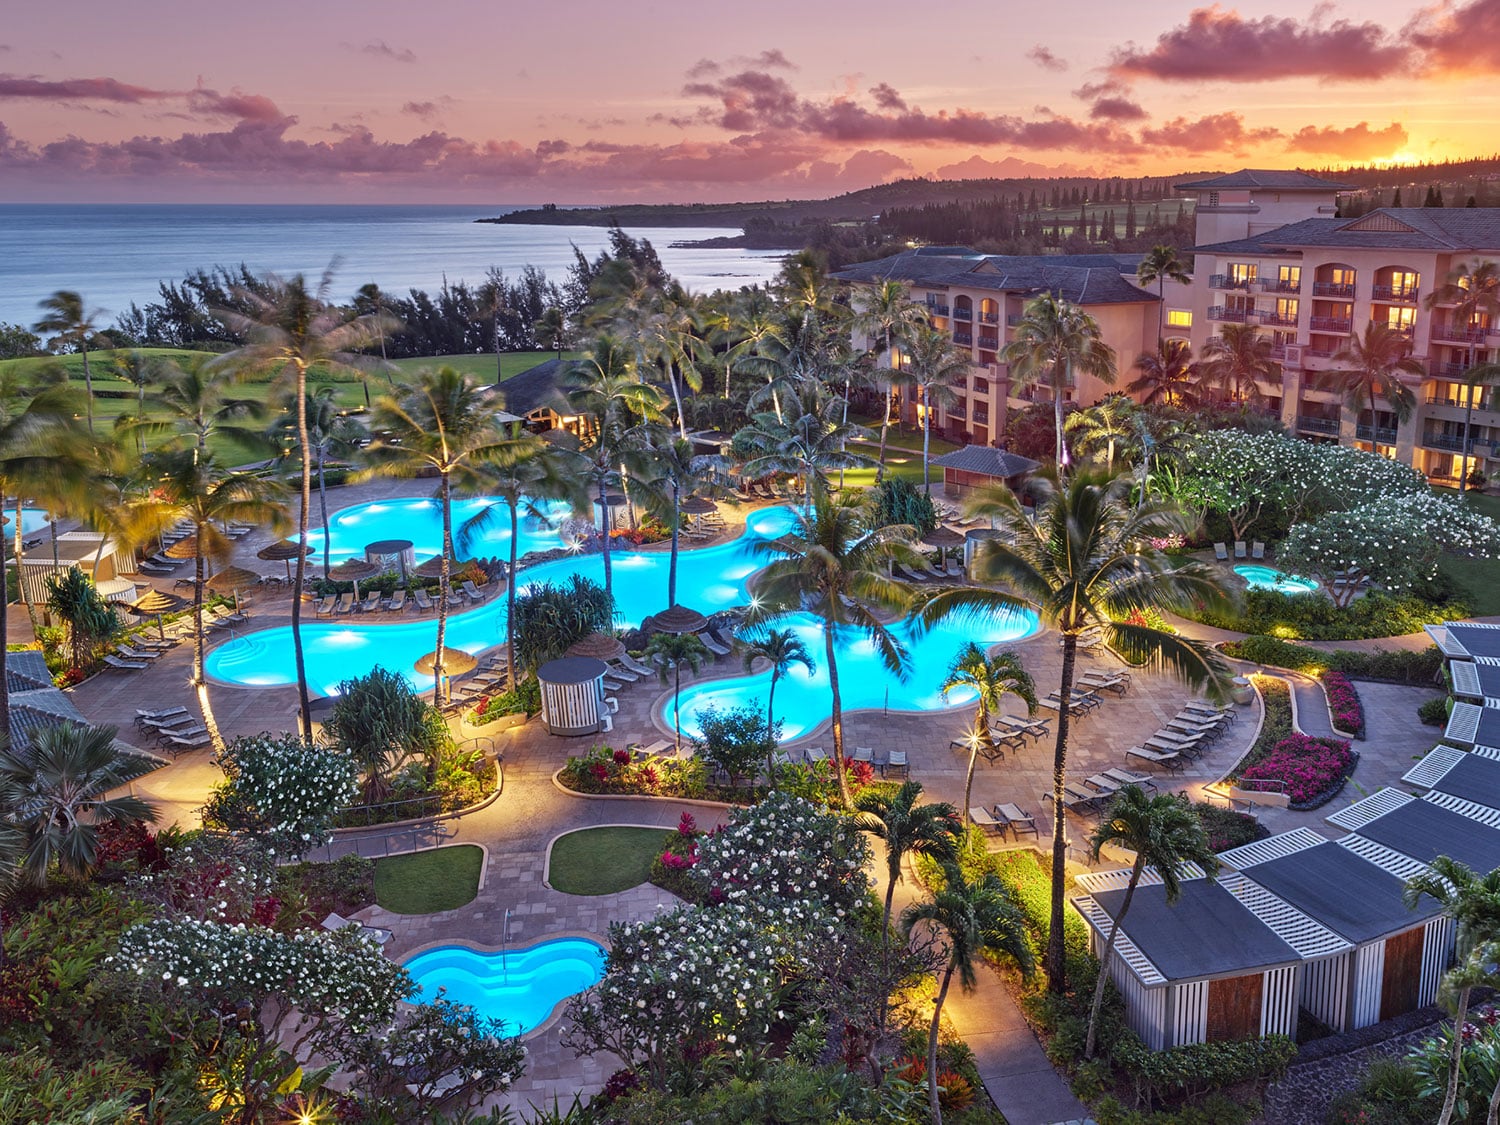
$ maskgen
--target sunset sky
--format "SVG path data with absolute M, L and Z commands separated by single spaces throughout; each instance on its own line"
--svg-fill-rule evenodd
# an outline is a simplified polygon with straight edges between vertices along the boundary
M 1161 1 L 1017 5 L 951 0 L 934 4 L 765 0 L 754 3 L 574 0 L 521 2 L 272 0 L 238 6 L 167 0 L 93 3 L 13 4 L 0 26 L 0 201 L 448 202 L 503 203 L 724 200 L 818 196 L 907 175 L 977 176 L 1078 169 L 1097 174 L 1161 174 L 1243 166 L 1302 166 L 1484 155 L 1493 152 L 1500 68 L 1500 0 L 1423 4 L 1418 0 L 1371 0 L 1357 7 L 1303 2 L 1204 7 Z

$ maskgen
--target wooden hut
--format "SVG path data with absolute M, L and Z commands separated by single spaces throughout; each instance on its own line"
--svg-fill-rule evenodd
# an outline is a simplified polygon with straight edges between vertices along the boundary
M 1153 1049 L 1258 1036 L 1295 1033 L 1302 976 L 1309 963 L 1346 954 L 1351 943 L 1234 871 L 1213 882 L 1196 871 L 1182 881 L 1179 901 L 1169 906 L 1159 876 L 1147 869 L 1123 921 L 1107 970 L 1125 1002 L 1128 1025 Z M 1123 901 L 1129 870 L 1083 874 L 1076 882 L 1087 893 L 1069 900 L 1090 926 L 1093 950 L 1101 957 L 1114 919 Z
M 1307 963 L 1301 975 L 1299 1005 L 1336 1032 L 1351 1031 L 1433 1003 L 1441 973 L 1452 955 L 1454 924 L 1430 898 L 1409 911 L 1401 900 L 1406 880 L 1425 869 L 1423 863 L 1380 847 L 1362 847 L 1358 835 L 1334 842 L 1304 827 L 1220 853 L 1221 861 L 1351 944 L 1349 951 Z
M 1003 449 L 980 445 L 969 445 L 963 448 L 932 459 L 932 464 L 943 468 L 943 489 L 946 497 L 961 498 L 977 487 L 1002 483 L 1014 488 L 1030 473 L 1038 467 L 1038 462 L 1010 453 Z

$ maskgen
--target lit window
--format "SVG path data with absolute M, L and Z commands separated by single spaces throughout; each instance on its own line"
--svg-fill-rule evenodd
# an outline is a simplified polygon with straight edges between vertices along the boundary
M 1171 327 L 1191 328 L 1193 321 L 1192 311 L 1188 310 L 1168 310 L 1166 314 L 1166 324 Z

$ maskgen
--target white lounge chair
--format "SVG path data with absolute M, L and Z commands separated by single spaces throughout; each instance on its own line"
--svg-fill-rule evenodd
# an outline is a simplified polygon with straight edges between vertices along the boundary
M 391 940 L 393 936 L 392 932 L 386 929 L 364 925 L 356 920 L 348 919 L 336 913 L 332 913 L 320 923 L 323 929 L 333 932 L 349 927 L 358 927 L 362 936 L 382 946 Z
M 1251 555 L 1252 559 L 1260 560 L 1264 559 L 1266 550 L 1264 542 L 1260 541 L 1253 541 Z
M 111 667 L 123 670 L 142 670 L 150 666 L 146 661 L 135 661 L 125 660 L 111 654 L 104 657 L 104 662 Z
M 1234 544 L 1234 557 L 1238 560 L 1242 560 L 1247 558 L 1247 551 L 1245 541 L 1236 541 Z
M 118 645 L 117 652 L 122 656 L 134 660 L 153 661 L 160 658 L 162 653 L 158 651 L 141 650 L 125 645 Z
M 992 831 L 1003 836 L 1005 825 L 998 820 L 986 809 L 981 806 L 971 806 L 968 811 L 971 821 L 985 831 Z
M 1224 542 L 1216 542 L 1213 544 L 1216 560 L 1223 561 L 1227 561 L 1229 557 L 1227 546 Z
M 638 661 L 627 652 L 617 658 L 617 663 L 640 676 L 653 676 L 657 674 L 655 669 L 647 666 Z
M 718 656 L 729 656 L 731 650 L 718 642 L 706 632 L 699 633 L 699 639 L 708 650 Z
M 996 819 L 1016 833 L 1018 838 L 1022 832 L 1028 832 L 1035 836 L 1040 836 L 1033 816 L 1019 808 L 1016 804 L 1007 802 L 994 805 L 993 813 Z

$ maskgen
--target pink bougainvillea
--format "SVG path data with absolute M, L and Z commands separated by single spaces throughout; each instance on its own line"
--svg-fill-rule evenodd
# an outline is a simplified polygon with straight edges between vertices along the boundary
M 1330 670 L 1323 673 L 1321 679 L 1327 698 L 1334 726 L 1339 730 L 1361 739 L 1365 736 L 1365 719 L 1359 695 L 1353 684 L 1343 673 Z
M 1341 782 L 1355 759 L 1347 741 L 1317 738 L 1298 733 L 1279 741 L 1261 761 L 1243 771 L 1240 778 L 1245 781 L 1280 781 L 1292 805 L 1308 805 L 1331 794 Z

